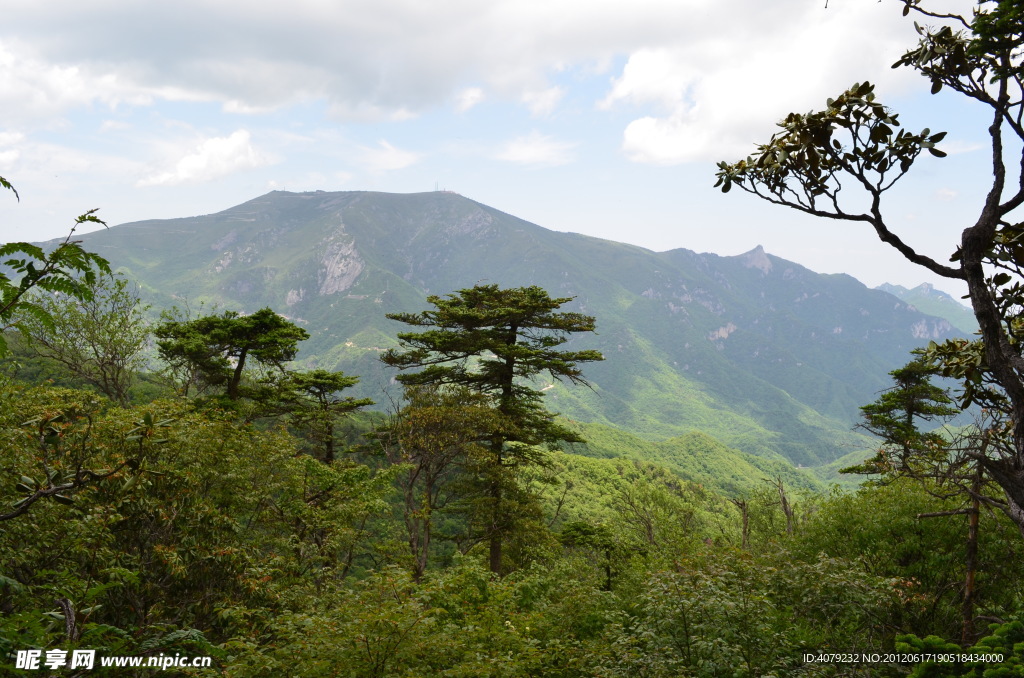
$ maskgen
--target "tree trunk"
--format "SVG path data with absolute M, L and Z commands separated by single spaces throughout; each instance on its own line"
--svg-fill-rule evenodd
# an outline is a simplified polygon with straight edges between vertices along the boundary
M 495 476 L 491 479 L 490 493 L 492 501 L 491 522 L 489 540 L 489 564 L 491 572 L 500 576 L 503 572 L 502 563 L 502 545 L 503 535 L 501 476 L 503 465 L 503 453 L 506 440 L 503 436 L 495 436 L 492 440 L 492 448 L 495 458 Z M 502 376 L 502 389 L 498 409 L 503 415 L 513 417 L 515 366 L 515 358 L 510 355 L 506 359 Z M 505 342 L 507 346 L 514 346 L 517 342 L 518 325 L 513 322 L 510 326 Z
M 744 499 L 731 499 L 730 501 L 741 510 L 742 527 L 741 538 L 741 548 L 746 551 L 749 547 L 749 503 Z
M 965 647 L 975 641 L 974 615 L 975 593 L 975 584 L 978 555 L 978 531 L 980 512 L 980 504 L 979 495 L 981 487 L 981 478 L 983 471 L 980 465 L 976 464 L 974 477 L 972 483 L 972 503 L 969 515 L 969 525 L 966 554 L 966 569 L 965 586 L 962 609 L 963 619 L 963 625 L 961 642 Z
M 335 460 L 334 431 L 334 424 L 329 419 L 325 424 L 325 454 L 324 461 L 329 464 Z M 330 416 L 328 412 L 327 416 Z
M 786 518 L 786 533 L 792 536 L 794 529 L 794 513 L 785 491 L 783 482 L 779 476 L 773 481 L 767 481 L 773 483 L 777 489 L 780 499 L 780 506 Z
M 501 491 L 500 478 L 491 481 L 490 490 L 490 497 L 492 501 L 491 512 L 491 523 L 489 531 L 489 565 L 491 572 L 500 576 L 502 572 L 502 541 L 503 537 L 501 523 Z
M 229 400 L 237 400 L 239 397 L 239 388 L 246 359 L 247 351 L 242 350 L 237 360 L 236 367 L 228 384 L 227 393 Z
M 1011 405 L 1009 414 L 1013 424 L 1013 455 L 1005 459 L 983 458 L 979 460 L 983 468 L 1004 491 L 1008 502 L 1008 513 L 1024 537 L 1024 376 L 1024 359 L 1011 344 L 1002 323 L 1003 319 L 989 286 L 983 264 L 987 252 L 993 241 L 999 220 L 998 204 L 1003 182 L 1002 176 L 998 178 L 988 196 L 985 207 L 977 223 L 963 231 L 961 245 L 961 269 L 967 282 L 973 310 L 978 322 L 990 373 L 1005 391 Z M 997 150 L 1002 151 L 998 127 L 995 123 L 990 130 Z
M 1013 458 L 1003 459 L 991 459 L 985 458 L 979 460 L 985 470 L 996 482 L 1003 489 L 1008 503 L 1007 514 L 1019 528 L 1022 536 L 1024 536 L 1024 469 L 1020 469 Z M 1022 448 L 1019 444 L 1016 449 L 1021 450 Z M 1024 452 L 1018 455 L 1024 457 Z

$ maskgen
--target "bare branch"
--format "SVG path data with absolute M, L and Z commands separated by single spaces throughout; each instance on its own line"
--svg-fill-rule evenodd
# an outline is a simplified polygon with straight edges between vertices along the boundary
M 916 517 L 920 519 L 939 517 L 945 517 L 959 515 L 966 515 L 971 514 L 974 510 L 965 508 L 956 510 L 925 513 L 919 513 Z

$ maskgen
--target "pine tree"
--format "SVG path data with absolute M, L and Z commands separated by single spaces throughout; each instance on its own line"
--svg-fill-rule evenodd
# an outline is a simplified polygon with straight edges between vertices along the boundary
M 936 431 L 922 432 L 918 427 L 920 423 L 952 416 L 959 412 L 945 390 L 931 383 L 931 377 L 936 374 L 936 368 L 923 359 L 919 358 L 889 373 L 895 383 L 874 402 L 861 407 L 863 420 L 858 426 L 880 438 L 883 443 L 875 456 L 856 466 L 845 469 L 842 472 L 892 475 L 909 472 L 913 473 L 942 460 L 947 453 L 948 442 Z
M 292 424 L 307 431 L 309 436 L 322 450 L 321 458 L 326 463 L 331 464 L 336 458 L 335 440 L 337 423 L 341 417 L 361 408 L 375 404 L 373 400 L 367 398 L 359 399 L 349 396 L 341 396 L 340 392 L 358 383 L 359 377 L 346 375 L 342 372 L 333 372 L 321 369 L 304 372 L 288 372 L 281 386 L 283 392 L 279 406 L 290 415 Z
M 161 358 L 174 367 L 185 368 L 207 386 L 223 386 L 228 399 L 234 401 L 241 397 L 241 385 L 244 368 L 250 359 L 264 366 L 280 369 L 296 355 L 298 342 L 310 338 L 307 332 L 267 307 L 252 314 L 243 316 L 233 310 L 188 321 L 167 320 L 155 328 L 154 333 Z
M 386 351 L 380 360 L 399 369 L 422 368 L 417 372 L 398 375 L 397 380 L 406 385 L 448 385 L 465 387 L 487 396 L 499 415 L 487 445 L 490 457 L 481 477 L 487 502 L 485 528 L 491 571 L 502 572 L 502 543 L 511 528 L 504 498 L 513 488 L 516 468 L 524 464 L 542 462 L 543 454 L 538 445 L 582 441 L 576 433 L 554 421 L 555 415 L 542 406 L 543 395 L 532 380 L 542 375 L 580 385 L 587 385 L 578 364 L 604 359 L 596 350 L 569 351 L 557 349 L 574 333 L 595 331 L 594 317 L 557 310 L 573 298 L 553 298 L 538 286 L 504 289 L 494 285 L 478 285 L 443 298 L 434 295 L 427 298 L 435 309 L 416 313 L 389 313 L 388 318 L 427 330 L 397 334 L 402 348 Z

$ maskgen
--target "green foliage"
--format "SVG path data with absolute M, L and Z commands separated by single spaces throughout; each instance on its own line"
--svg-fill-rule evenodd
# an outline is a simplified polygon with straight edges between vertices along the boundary
M 548 466 L 527 466 L 516 481 L 525 500 L 510 495 L 506 508 L 519 513 L 506 535 L 508 574 L 495 578 L 478 550 L 429 559 L 419 572 L 409 565 L 412 549 L 392 542 L 402 531 L 402 501 L 392 490 L 406 487 L 414 469 L 435 474 L 445 489 L 428 498 L 418 475 L 410 515 L 440 521 L 440 534 L 488 516 L 487 507 L 443 503 L 459 496 L 457 477 L 473 468 L 472 456 L 485 450 L 493 411 L 483 395 L 463 390 L 413 390 L 409 408 L 392 424 L 394 465 L 381 471 L 349 462 L 326 463 L 297 452 L 300 443 L 283 429 L 263 431 L 210 409 L 194 410 L 187 401 L 149 403 L 144 409 L 109 408 L 94 394 L 52 388 L 6 391 L 0 437 L 5 453 L 0 496 L 25 496 L 42 445 L 52 468 L 88 450 L 84 468 L 115 471 L 75 490 L 68 505 L 44 497 L 0 530 L 0 651 L 33 647 L 89 647 L 111 654 L 210 653 L 225 676 L 322 675 L 343 669 L 352 676 L 550 676 L 801 675 L 803 651 L 888 650 L 895 630 L 946 633 L 955 617 L 956 525 L 920 526 L 913 514 L 943 506 L 924 492 L 897 483 L 813 504 L 793 503 L 800 520 L 792 538 L 783 533 L 773 486 L 748 495 L 755 529 L 750 553 L 738 551 L 739 515 L 728 500 L 652 464 L 625 459 L 595 459 L 551 451 Z M 1004 524 L 983 529 L 978 589 L 987 614 L 1003 615 L 1021 596 L 1016 549 Z M 76 613 L 78 640 L 68 640 L 55 598 L 65 598 Z
M 340 392 L 356 384 L 360 378 L 320 369 L 304 372 L 287 372 L 282 383 L 278 384 L 280 394 L 279 407 L 289 414 L 291 423 L 297 427 L 308 431 L 312 439 L 322 450 L 321 458 L 328 463 L 335 461 L 336 425 L 338 418 L 356 410 L 373 404 L 373 400 L 339 396 Z
M 946 136 L 945 132 L 933 134 L 927 128 L 916 135 L 901 129 L 896 114 L 876 101 L 872 83 L 857 83 L 834 99 L 828 99 L 826 110 L 805 114 L 790 113 L 779 125 L 784 131 L 774 135 L 768 143 L 758 146 L 756 156 L 731 164 L 720 161 L 717 185 L 726 193 L 734 185 L 777 202 L 788 204 L 808 213 L 823 216 L 833 209 L 839 211 L 840 175 L 852 175 L 880 193 L 887 190 L 906 173 L 923 150 L 941 158 L 947 154 L 934 147 Z
M 74 505 L 74 495 L 81 490 L 119 474 L 127 467 L 138 468 L 152 453 L 152 446 L 166 442 L 157 432 L 169 422 L 156 422 L 148 412 L 121 436 L 122 447 L 121 454 L 112 458 L 103 453 L 103 448 L 95 439 L 95 428 L 102 405 L 101 399 L 91 393 L 61 389 L 47 391 L 37 390 L 18 395 L 21 406 L 32 408 L 25 416 L 16 417 L 12 392 L 3 393 L 3 397 L 9 407 L 7 426 L 20 428 L 21 455 L 12 456 L 8 472 L 11 478 L 17 475 L 12 494 L 22 495 L 10 504 L 10 510 L 0 514 L 0 521 L 12 520 L 28 512 L 38 502 L 46 500 L 66 505 Z
M 784 552 L 766 560 L 735 552 L 726 557 L 708 555 L 680 561 L 674 571 L 653 573 L 644 583 L 634 603 L 621 612 L 609 627 L 594 676 L 716 676 L 809 675 L 816 669 L 803 663 L 801 652 L 849 647 L 872 648 L 882 647 L 884 623 L 895 601 L 890 581 L 863 574 L 854 563 L 824 558 L 809 563 L 791 562 Z
M 951 339 L 941 343 L 929 342 L 922 355 L 933 364 L 942 376 L 956 379 L 963 385 L 958 396 L 958 404 L 965 409 L 975 404 L 1002 412 L 1009 412 L 1010 403 L 1001 387 L 993 377 L 984 344 L 981 340 Z
M 154 402 L 143 410 L 104 409 L 96 397 L 88 393 L 43 388 L 4 394 L 5 418 L 0 433 L 6 450 L 0 497 L 44 495 L 21 514 L 10 516 L 0 534 L 0 569 L 6 577 L 0 600 L 6 615 L 0 623 L 1 644 L 27 646 L 74 646 L 74 639 L 61 640 L 62 626 L 30 622 L 47 614 L 55 594 L 69 599 L 77 614 L 82 647 L 102 647 L 114 654 L 155 652 L 170 645 L 176 631 L 196 629 L 212 642 L 223 642 L 234 635 L 256 633 L 295 582 L 331 587 L 365 564 L 375 519 L 388 514 L 392 475 L 351 464 L 327 465 L 295 451 L 295 441 L 282 431 L 261 432 L 209 411 L 195 412 L 181 402 Z M 34 466 L 65 474 L 69 464 L 88 480 L 66 496 L 74 502 L 61 502 L 48 490 L 60 487 Z
M 21 324 L 21 329 L 28 337 L 25 347 L 34 356 L 59 365 L 61 369 L 92 386 L 112 400 L 122 405 L 128 405 L 132 385 L 137 375 L 146 366 L 143 351 L 148 343 L 149 331 L 145 317 L 148 307 L 141 303 L 138 291 L 122 277 L 103 274 L 88 286 L 89 297 L 80 299 L 50 294 L 34 295 L 33 301 L 48 318 L 47 322 L 40 321 L 38 317 L 29 316 Z
M 603 356 L 595 350 L 567 351 L 554 348 L 567 341 L 571 333 L 594 331 L 594 318 L 582 314 L 555 311 L 572 298 L 552 298 L 539 287 L 501 289 L 496 285 L 479 285 L 459 291 L 447 299 L 431 295 L 427 300 L 437 309 L 416 314 L 404 313 L 388 314 L 388 318 L 418 327 L 436 328 L 420 333 L 399 333 L 398 337 L 404 350 L 391 349 L 380 356 L 385 364 L 402 369 L 421 367 L 421 372 L 397 375 L 399 382 L 410 385 L 447 384 L 464 386 L 491 397 L 502 414 L 512 419 L 520 431 L 504 439 L 529 445 L 575 439 L 574 434 L 555 423 L 539 404 L 543 394 L 529 380 L 544 373 L 554 379 L 587 385 L 578 363 L 604 360 Z
M 566 422 L 567 426 L 577 430 L 586 443 L 567 446 L 573 453 L 596 457 L 621 457 L 655 462 L 670 469 L 684 480 L 695 483 L 729 496 L 740 496 L 759 486 L 767 478 L 782 478 L 789 486 L 805 491 L 823 491 L 824 487 L 809 475 L 778 458 L 767 458 L 741 452 L 702 432 L 692 432 L 684 435 L 657 441 L 646 440 L 621 429 L 590 423 Z
M 911 673 L 912 678 L 940 678 L 960 676 L 979 678 L 1007 678 L 1024 676 L 1024 625 L 1019 620 L 1000 624 L 989 625 L 991 634 L 982 638 L 971 647 L 965 648 L 933 635 L 923 638 L 913 635 L 898 636 L 896 640 L 896 651 L 906 653 L 922 653 L 932 655 L 973 655 L 995 661 L 925 661 L 918 664 Z
M 296 355 L 298 342 L 308 338 L 308 333 L 267 307 L 247 316 L 231 311 L 184 321 L 165 316 L 164 321 L 154 329 L 160 356 L 173 368 L 186 374 L 184 388 L 186 392 L 194 381 L 202 387 L 224 387 L 228 400 L 238 400 L 241 396 L 241 384 L 246 361 L 250 359 L 263 366 L 280 369 Z
M 901 628 L 958 637 L 962 627 L 961 610 L 965 570 L 963 550 L 968 516 L 918 517 L 924 515 L 955 511 L 962 506 L 960 498 L 954 495 L 942 498 L 936 485 L 901 477 L 884 485 L 864 487 L 855 493 L 835 495 L 820 502 L 815 512 L 787 544 L 800 559 L 810 559 L 821 553 L 837 558 L 861 561 L 866 571 L 876 576 L 901 579 L 906 583 L 899 590 L 903 602 Z M 978 615 L 1001 617 L 1013 615 L 1024 596 L 1024 584 L 1017 565 L 1024 547 L 1012 522 L 1000 512 L 983 510 L 980 517 L 976 588 Z
M 12 191 L 17 199 L 20 201 L 20 197 L 17 191 L 9 181 L 2 177 L 0 177 L 0 187 L 2 187 Z
M 1021 115 L 1024 104 L 1024 79 L 1021 13 L 1017 3 L 982 1 L 970 18 L 931 9 L 920 0 L 904 0 L 904 13 L 916 12 L 945 25 L 917 27 L 921 39 L 917 47 L 905 53 L 892 67 L 910 67 L 931 80 L 933 95 L 945 87 L 988 108 L 992 184 L 977 220 L 966 227 L 947 266 L 917 251 L 893 232 L 882 213 L 883 198 L 925 149 L 939 158 L 946 155 L 935 147 L 946 135 L 925 129 L 917 135 L 898 128 L 897 115 L 874 100 L 873 86 L 868 83 L 856 84 L 834 100 L 829 98 L 826 110 L 803 115 L 792 113 L 779 125 L 784 128 L 747 159 L 718 165 L 718 184 L 725 192 L 735 185 L 766 200 L 819 217 L 869 224 L 880 238 L 909 260 L 939 275 L 966 283 L 981 335 L 979 342 L 953 341 L 930 347 L 929 358 L 940 361 L 943 373 L 964 378 L 964 405 L 987 401 L 997 403 L 1012 428 L 1005 445 L 978 447 L 976 462 L 1005 492 L 1007 509 L 1024 534 L 1024 386 L 1021 353 L 1021 304 L 1024 299 L 1024 227 L 1014 213 L 1024 202 L 1024 187 L 1007 177 L 1018 170 L 1017 147 L 1024 136 Z M 1016 138 L 1007 144 L 1004 135 Z
M 922 422 L 934 423 L 935 419 L 950 418 L 959 412 L 952 406 L 953 401 L 944 390 L 932 384 L 930 379 L 938 370 L 928 361 L 920 356 L 903 367 L 891 372 L 894 384 L 874 402 L 861 408 L 864 420 L 860 426 L 881 439 L 883 444 L 874 457 L 857 466 L 846 468 L 842 472 L 890 475 L 919 472 L 942 461 L 947 455 L 948 441 L 936 431 L 923 432 L 918 429 Z
M 501 416 L 491 405 L 486 396 L 463 387 L 406 387 L 407 403 L 389 421 L 374 432 L 389 462 L 402 468 L 396 479 L 403 498 L 402 514 L 405 523 L 414 579 L 419 580 L 425 571 L 432 551 L 435 526 L 441 522 L 448 523 L 441 537 L 451 542 L 465 542 L 472 538 L 467 532 L 479 489 L 478 475 L 487 472 L 488 452 L 484 446 L 494 431 L 502 428 Z
M 85 301 L 91 300 L 98 273 L 110 274 L 110 267 L 105 259 L 82 248 L 79 241 L 71 240 L 76 228 L 83 223 L 97 223 L 105 225 L 92 211 L 78 216 L 66 239 L 49 252 L 33 244 L 22 242 L 12 242 L 0 246 L 0 262 L 21 279 L 14 281 L 6 272 L 0 272 L 0 356 L 7 353 L 7 345 L 4 333 L 10 328 L 22 329 L 26 318 L 48 327 L 53 327 L 53 319 L 48 311 L 26 296 L 33 290 L 66 295 L 70 298 Z M 0 186 L 14 190 L 6 180 L 0 178 Z
M 551 570 L 533 568 L 497 579 L 477 564 L 463 562 L 427 577 L 418 587 L 405 570 L 389 569 L 374 574 L 346 592 L 310 602 L 312 607 L 276 618 L 271 635 L 261 644 L 247 644 L 227 669 L 229 675 L 264 676 L 282 675 L 313 676 L 334 673 L 343 666 L 347 675 L 362 677 L 399 676 L 500 676 L 509 678 L 539 675 L 569 678 L 591 676 L 587 648 L 599 632 L 611 601 L 582 582 L 566 564 Z

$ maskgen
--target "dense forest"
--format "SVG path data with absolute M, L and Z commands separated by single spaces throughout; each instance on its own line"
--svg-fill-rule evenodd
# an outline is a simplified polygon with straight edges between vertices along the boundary
M 735 478 L 725 446 L 697 432 L 684 439 L 688 469 L 661 463 L 614 430 L 558 418 L 544 398 L 548 379 L 586 390 L 588 368 L 611 357 L 585 346 L 601 319 L 561 309 L 569 300 L 536 287 L 481 285 L 428 297 L 424 310 L 392 314 L 398 347 L 381 352 L 403 395 L 371 412 L 369 399 L 345 396 L 360 376 L 293 365 L 307 332 L 274 309 L 148 308 L 136 287 L 72 237 L 47 250 L 25 242 L 0 246 L 0 353 L 0 663 L 11 674 L 126 675 L 130 669 L 66 666 L 63 655 L 84 648 L 101 656 L 212 657 L 210 669 L 175 665 L 171 674 L 249 676 L 1024 676 L 1024 362 L 1023 358 L 1024 229 L 1011 215 L 1024 201 L 1024 176 L 1008 178 L 1002 134 L 1022 140 L 1024 11 L 1010 0 L 982 3 L 971 19 L 939 14 L 905 0 L 906 11 L 963 25 L 920 29 L 922 43 L 896 63 L 992 109 L 993 186 L 977 224 L 968 227 L 948 266 L 919 253 L 894 234 L 881 217 L 882 197 L 924 151 L 939 156 L 942 133 L 907 133 L 865 82 L 847 89 L 821 112 L 790 116 L 754 157 L 719 165 L 719 183 L 819 217 L 864 223 L 911 261 L 968 285 L 979 338 L 926 345 L 891 374 L 890 388 L 862 407 L 861 427 L 876 439 L 873 455 L 844 471 L 865 478 L 857 491 L 817 492 L 761 467 Z M 849 212 L 840 192 L 849 178 L 868 195 L 866 213 Z M 940 375 L 959 384 L 952 394 L 935 385 Z M 75 226 L 100 220 L 89 212 Z
M 156 323 L 133 287 L 69 241 L 66 249 L 36 255 L 35 290 L 17 297 L 8 282 L 9 325 L 2 392 L 3 477 L 0 547 L 0 641 L 9 669 L 18 650 L 90 648 L 102 655 L 210 656 L 222 675 L 475 676 L 904 675 L 915 662 L 882 660 L 887 653 L 961 650 L 1021 658 L 1021 534 L 1002 512 L 986 504 L 976 509 L 951 479 L 924 471 L 941 466 L 933 451 L 953 439 L 915 427 L 941 418 L 948 402 L 918 369 L 909 400 L 904 375 L 864 415 L 881 438 L 878 459 L 864 462 L 873 480 L 854 493 L 813 494 L 767 476 L 755 486 L 715 487 L 684 481 L 674 470 L 635 456 L 589 457 L 574 453 L 583 429 L 550 414 L 531 378 L 542 372 L 586 387 L 585 364 L 604 358 L 593 350 L 560 351 L 568 334 L 592 331 L 596 319 L 558 310 L 563 302 L 540 289 L 481 286 L 430 299 L 431 309 L 394 318 L 411 328 L 382 359 L 399 368 L 406 396 L 385 415 L 364 410 L 369 401 L 343 396 L 358 377 L 319 370 L 294 372 L 288 366 L 306 332 L 269 309 L 245 316 L 226 310 L 194 316 L 173 308 Z M 714 463 L 714 439 L 694 439 L 694 463 Z M 855 664 L 807 659 L 843 652 L 879 653 Z M 886 419 L 911 413 L 916 438 L 893 432 Z M 919 474 L 881 467 L 889 452 L 906 457 Z

